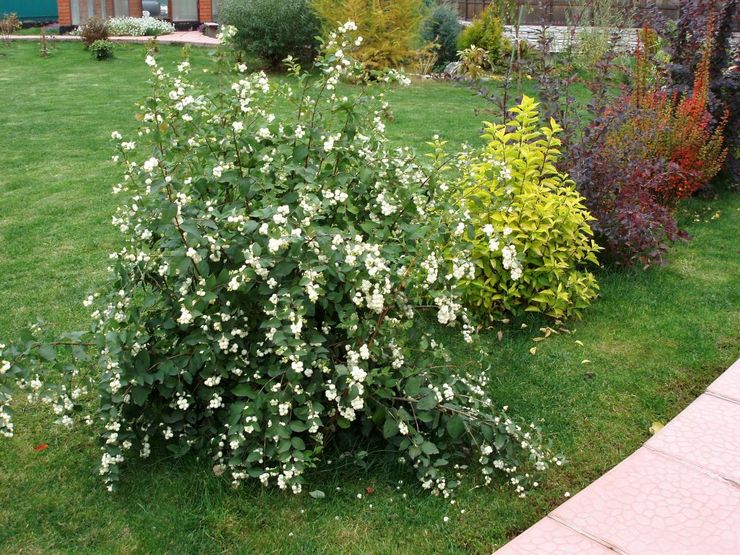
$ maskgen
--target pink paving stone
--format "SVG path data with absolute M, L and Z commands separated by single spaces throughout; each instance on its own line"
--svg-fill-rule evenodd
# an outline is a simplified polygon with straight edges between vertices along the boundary
M 693 466 L 642 447 L 612 470 L 551 513 L 552 517 L 572 528 L 598 539 L 624 553 L 634 555 L 740 555 L 740 489 Z
M 578 533 L 564 525 L 550 518 L 546 517 L 500 549 L 496 551 L 494 555 L 614 555 L 615 552 L 600 544 Z
M 646 447 L 657 450 L 706 469 L 734 482 L 740 487 L 740 404 L 704 393 L 646 443 Z
M 718 378 L 707 388 L 707 391 L 714 394 L 734 401 L 740 403 L 740 358 L 735 363 Z

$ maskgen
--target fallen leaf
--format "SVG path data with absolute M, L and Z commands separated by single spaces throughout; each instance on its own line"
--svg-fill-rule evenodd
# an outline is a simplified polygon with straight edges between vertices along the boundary
M 372 495 L 375 491 L 373 487 L 372 486 L 368 486 L 367 488 L 366 486 L 366 492 L 368 495 Z
M 39 452 L 46 450 L 48 448 L 48 444 L 46 443 L 42 443 L 34 447 L 34 451 Z
M 521 329 L 525 329 L 527 328 L 527 324 L 523 323 L 521 325 Z
M 532 341 L 537 342 L 545 341 L 546 337 L 536 337 L 532 339 L 534 340 Z
M 590 364 L 591 362 L 590 360 L 586 359 L 585 359 L 581 361 L 581 364 Z
M 313 498 L 317 499 L 321 499 L 325 498 L 325 494 L 323 491 L 319 490 L 315 490 L 308 493 Z
M 578 340 L 576 340 L 575 343 L 580 346 L 583 347 L 584 345 L 582 341 Z
M 497 337 L 498 341 L 502 341 L 504 335 L 502 330 L 499 330 L 497 334 Z
M 533 347 L 529 349 L 529 353 L 532 355 L 535 355 L 537 350 L 537 348 L 535 347 Z
M 649 429 L 650 433 L 653 435 L 657 434 L 664 426 L 664 424 L 660 422 L 656 421 L 654 422 L 653 422 Z

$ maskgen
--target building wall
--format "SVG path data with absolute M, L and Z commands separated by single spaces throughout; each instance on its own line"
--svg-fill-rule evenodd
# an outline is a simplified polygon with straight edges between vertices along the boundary
M 21 21 L 55 21 L 58 16 L 57 0 L 0 0 L 0 17 L 5 14 L 16 13 Z
M 141 0 L 86 0 L 47 0 L 53 4 L 56 3 L 60 25 L 65 27 L 83 24 L 92 14 L 102 17 L 125 16 L 142 17 L 142 9 Z M 175 22 L 181 21 L 190 23 L 201 22 L 211 22 L 214 18 L 214 6 L 217 0 L 169 0 L 169 8 L 170 18 L 178 13 L 177 6 L 179 2 L 187 3 L 192 9 L 186 11 L 195 13 L 194 18 L 190 17 L 182 19 L 173 18 Z M 7 2 L 15 2 L 19 4 L 26 4 L 25 0 L 0 0 L 0 6 Z M 120 8 L 122 3 L 128 9 L 127 13 L 119 13 L 124 11 Z M 79 14 L 79 20 L 76 20 L 75 14 Z

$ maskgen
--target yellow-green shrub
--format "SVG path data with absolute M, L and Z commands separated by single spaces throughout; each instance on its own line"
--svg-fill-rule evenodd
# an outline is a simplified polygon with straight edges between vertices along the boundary
M 573 181 L 554 167 L 559 155 L 560 140 L 556 136 L 561 129 L 554 120 L 542 128 L 535 100 L 525 96 L 520 105 L 512 109 L 513 118 L 504 125 L 487 123 L 483 137 L 488 143 L 481 151 L 472 154 L 466 162 L 472 171 L 464 178 L 461 189 L 462 201 L 472 216 L 473 227 L 467 235 L 472 242 L 472 257 L 477 268 L 476 277 L 466 284 L 467 303 L 496 317 L 505 313 L 518 314 L 524 311 L 540 312 L 556 318 L 578 315 L 597 296 L 598 284 L 587 266 L 598 263 L 595 255 L 600 249 L 593 240 L 589 223 L 593 218 L 586 209 Z
M 503 26 L 499 17 L 495 3 L 492 3 L 468 26 L 458 35 L 458 50 L 463 51 L 474 45 L 487 51 L 491 64 L 500 64 L 511 50 L 511 43 L 503 36 Z
M 314 9 L 325 22 L 325 28 L 330 31 L 348 21 L 354 21 L 363 40 L 360 46 L 353 53 L 353 57 L 364 64 L 369 70 L 377 70 L 400 67 L 413 58 L 419 42 L 420 29 L 425 13 L 424 0 L 313 0 Z

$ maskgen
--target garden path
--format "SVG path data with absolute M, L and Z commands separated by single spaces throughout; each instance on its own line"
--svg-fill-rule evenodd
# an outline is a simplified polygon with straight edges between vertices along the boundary
M 197 31 L 175 31 L 175 32 L 158 36 L 157 41 L 161 44 L 189 44 L 195 46 L 215 47 L 219 44 L 219 40 L 215 38 L 209 37 Z M 113 42 L 128 43 L 137 43 L 144 44 L 154 37 L 144 36 L 117 36 L 108 38 Z M 48 40 L 72 41 L 81 40 L 78 36 L 68 34 L 66 35 L 47 35 Z M 40 40 L 40 35 L 10 35 L 11 40 Z
M 628 458 L 495 553 L 499 555 L 611 555 L 615 553 L 623 555 L 740 555 L 740 359 L 714 382 L 688 407 Z

